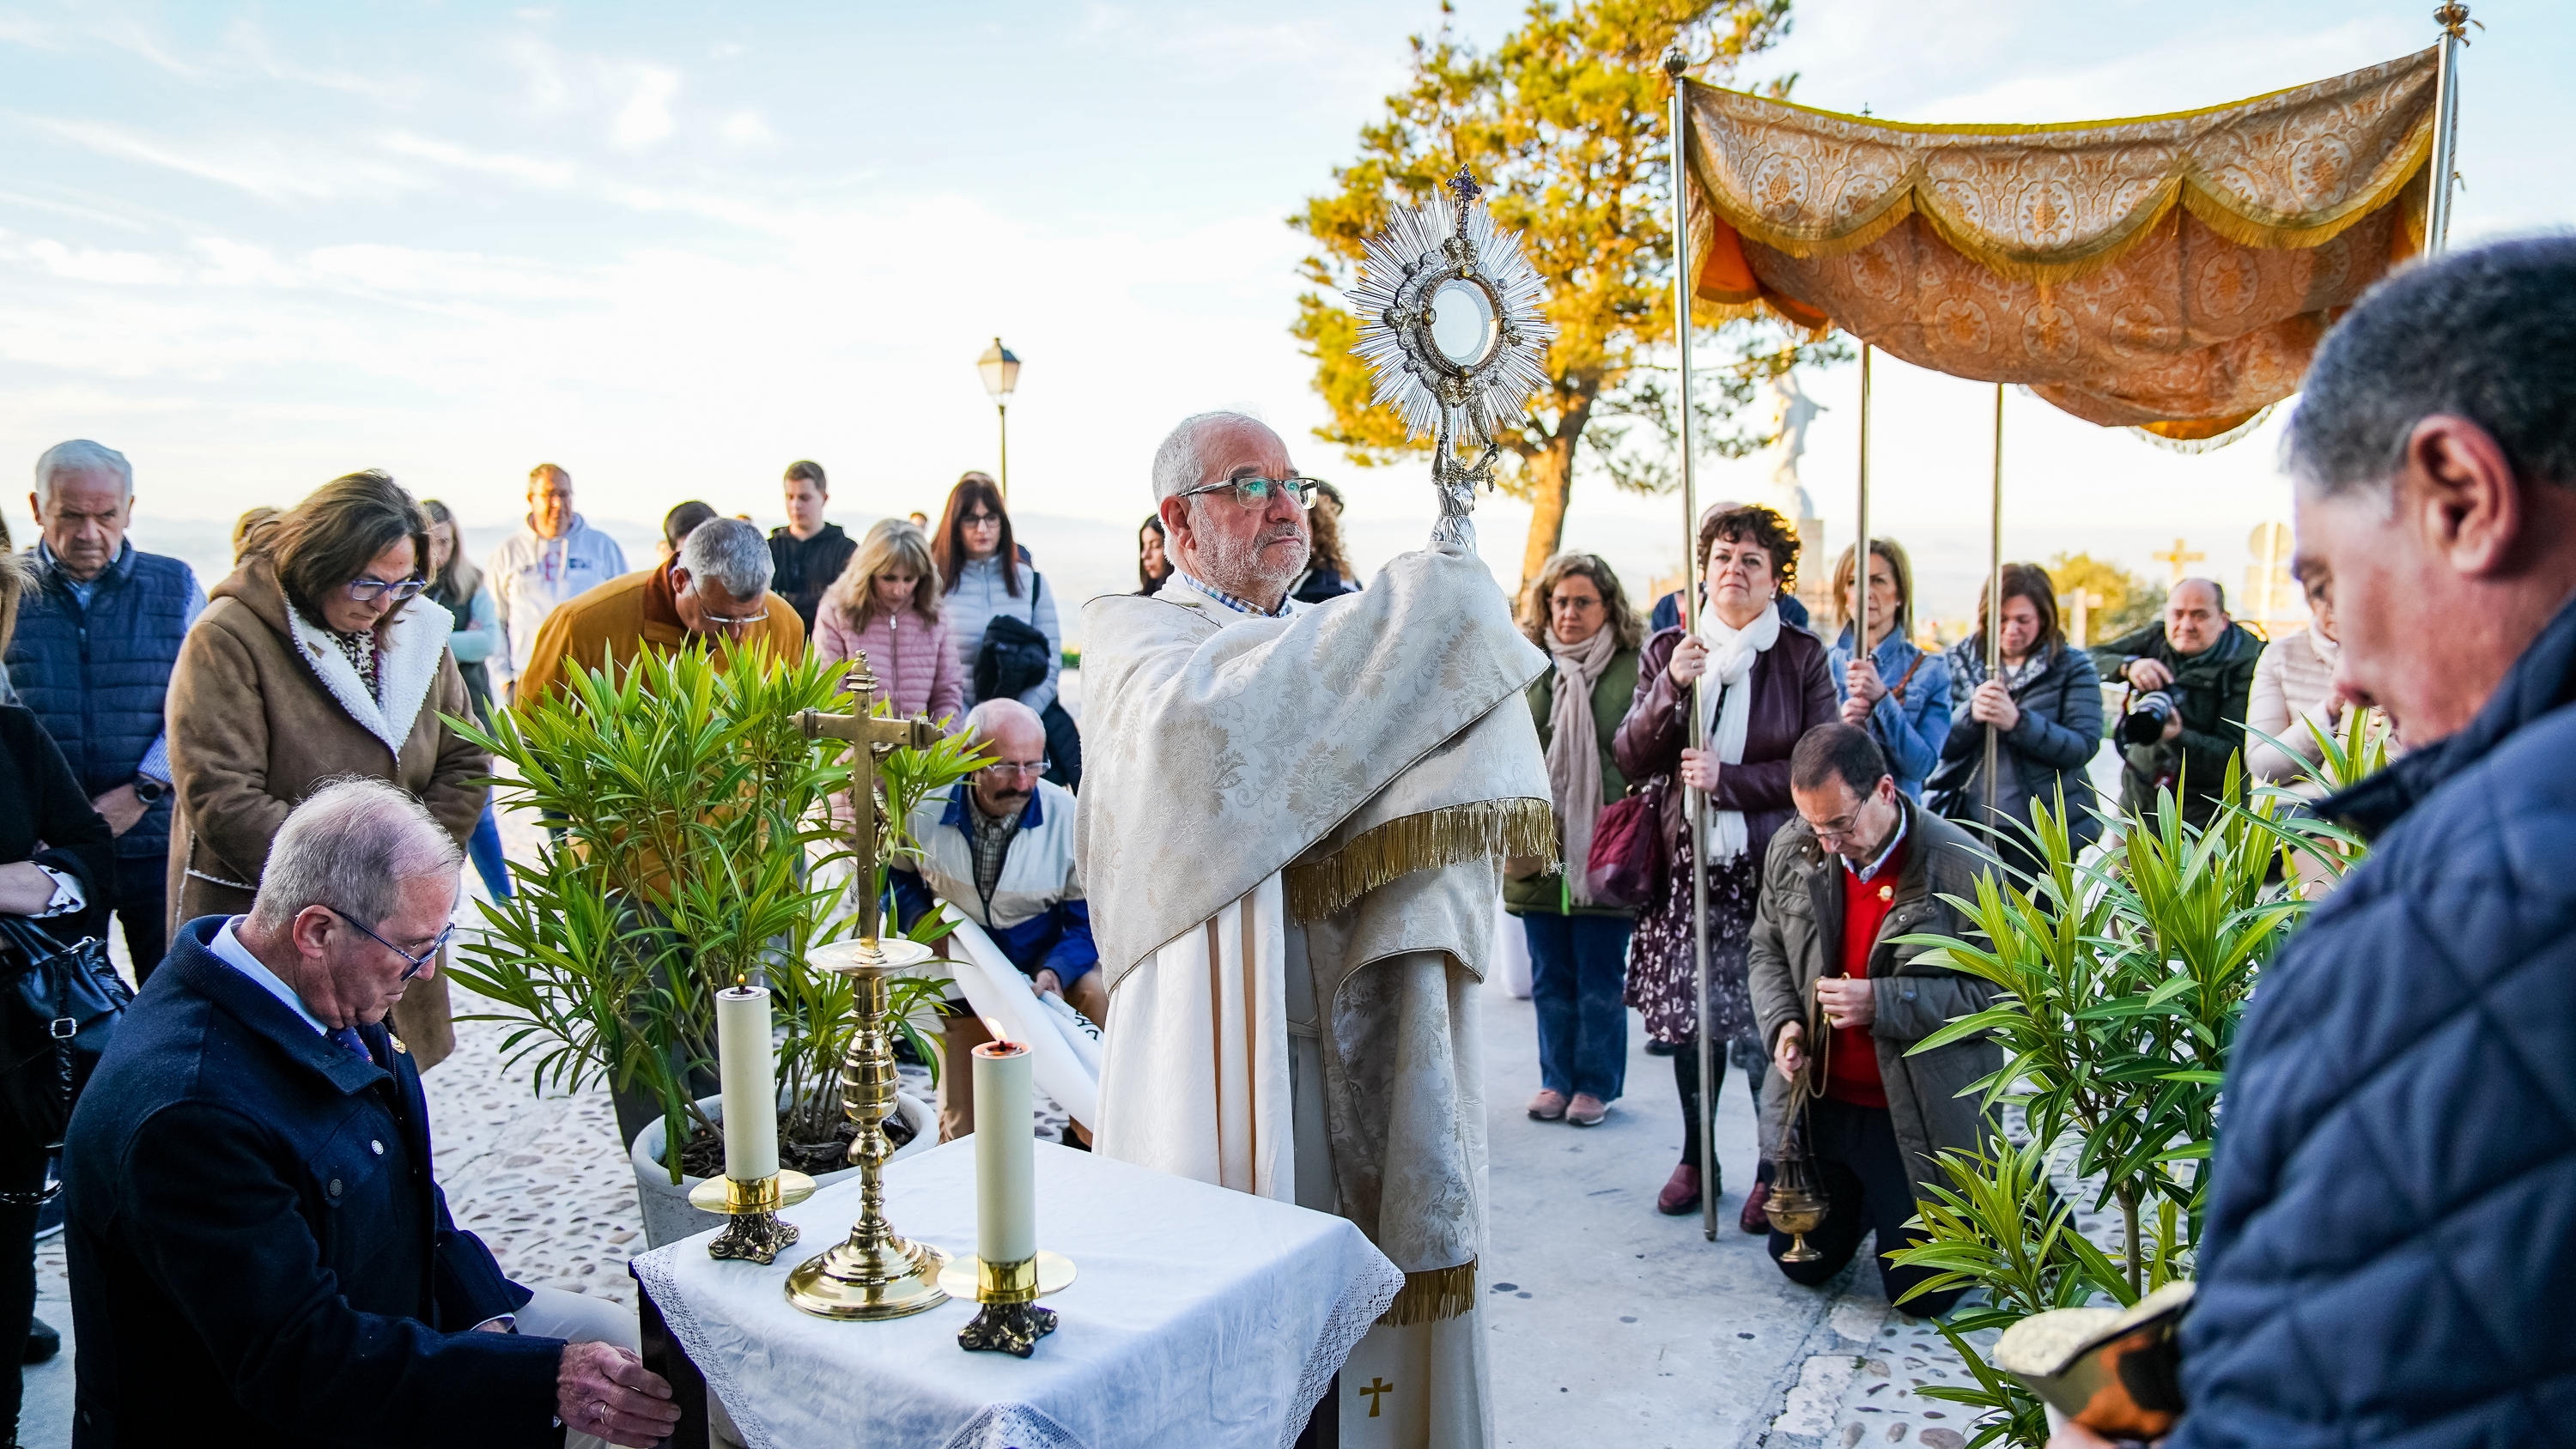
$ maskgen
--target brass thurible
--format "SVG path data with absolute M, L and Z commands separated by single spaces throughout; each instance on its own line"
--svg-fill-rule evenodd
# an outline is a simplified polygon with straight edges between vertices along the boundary
M 1774 1177 L 1764 1208 L 1773 1231 L 1792 1236 L 1792 1245 L 1776 1259 L 1784 1263 L 1808 1263 L 1821 1260 L 1824 1254 L 1805 1242 L 1805 1234 L 1818 1230 L 1828 1216 L 1831 1204 L 1807 1145 L 1808 1107 L 1815 1094 L 1814 1083 L 1826 1077 L 1831 1046 L 1830 1023 L 1812 996 L 1806 1039 L 1811 1049 L 1803 1068 L 1790 1082 L 1785 1125 L 1773 1163 Z
M 846 1113 L 858 1129 L 848 1154 L 861 1183 L 861 1212 L 844 1241 L 793 1270 L 784 1291 L 793 1306 L 820 1317 L 855 1320 L 898 1319 L 949 1301 L 936 1279 L 949 1256 L 935 1247 L 911 1242 L 894 1231 L 883 1210 L 883 1167 L 893 1152 L 882 1125 L 896 1107 L 898 1076 L 888 1031 L 890 979 L 931 959 L 930 947 L 902 938 L 880 938 L 874 890 L 885 831 L 875 787 L 877 758 L 899 746 L 928 748 L 937 736 L 929 721 L 877 718 L 871 712 L 878 684 L 861 655 L 847 680 L 858 706 L 851 716 L 804 711 L 797 720 L 807 738 L 834 737 L 854 743 L 851 796 L 861 804 L 853 825 L 854 877 L 859 884 L 862 937 L 821 948 L 816 955 L 841 957 L 828 968 L 852 978 L 856 1034 L 841 1073 Z
M 707 1246 L 712 1258 L 745 1260 L 765 1265 L 773 1262 L 780 1250 L 797 1242 L 801 1230 L 778 1217 L 778 1209 L 805 1201 L 816 1189 L 813 1180 L 805 1174 L 785 1169 L 773 1176 L 748 1181 L 725 1177 L 707 1179 L 691 1190 L 690 1201 L 698 1210 L 729 1215 L 725 1229 Z

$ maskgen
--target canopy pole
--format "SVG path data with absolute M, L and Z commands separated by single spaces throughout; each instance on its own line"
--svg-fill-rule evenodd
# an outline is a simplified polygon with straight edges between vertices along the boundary
M 1851 606 L 1856 647 L 1855 660 L 1871 657 L 1866 609 L 1871 540 L 1869 467 L 1871 431 L 1871 382 L 1872 346 L 1864 339 L 1860 353 L 1859 436 L 1857 490 L 1857 537 L 1854 549 L 1855 575 L 1852 587 Z
M 1987 679 L 2001 679 L 2000 617 L 2002 598 L 2002 544 L 2003 452 L 2005 385 L 1999 382 L 1995 387 L 1993 453 L 1990 504 L 1990 567 L 1984 625 Z M 1984 791 L 1987 822 L 1999 850 L 2003 839 L 2002 826 L 1997 810 L 2000 731 L 1990 722 L 1985 727 L 1984 756 Z
M 2432 14 L 2442 31 L 2439 47 L 2433 152 L 2430 163 L 2429 192 L 2425 245 L 2426 256 L 2437 256 L 2447 250 L 2447 231 L 2451 220 L 2456 162 L 2458 92 L 2457 50 L 2467 42 L 2464 32 L 2470 21 L 2468 6 L 2456 0 L 2448 0 Z
M 1678 46 L 1666 50 L 1662 62 L 1672 85 L 1669 130 L 1674 249 L 1674 308 L 1678 346 L 1681 480 L 1685 519 L 1684 586 L 1680 612 L 1684 629 L 1694 629 L 1700 607 L 1699 508 L 1695 486 L 1691 346 L 1693 296 L 1687 199 L 1686 58 Z M 1705 795 L 1697 789 L 1686 789 L 1687 820 L 1692 842 L 1691 898 L 1699 1094 L 1697 1132 L 1704 1239 L 1714 1241 L 1717 1235 L 1718 1180 L 1714 1151 L 1714 1121 L 1717 1092 L 1714 1074 L 1706 870 Z M 1690 688 L 1688 739 L 1693 750 L 1706 749 L 1705 672 Z

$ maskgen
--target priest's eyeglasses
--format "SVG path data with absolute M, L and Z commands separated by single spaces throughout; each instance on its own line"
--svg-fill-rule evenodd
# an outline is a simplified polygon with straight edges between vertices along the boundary
M 353 917 L 335 907 L 324 906 L 328 910 L 359 932 L 404 960 L 408 967 L 398 979 L 404 981 L 412 980 L 432 963 L 451 938 L 454 928 L 452 922 L 435 937 L 425 951 L 416 955 L 393 944 Z
M 1240 506 L 1248 510 L 1265 509 L 1276 494 L 1283 491 L 1289 494 L 1301 509 L 1310 508 L 1315 490 L 1321 486 L 1321 480 L 1299 475 L 1277 480 L 1258 477 L 1226 479 L 1187 490 L 1176 496 L 1184 498 L 1210 493 L 1231 492 Z
M 348 598 L 359 603 L 373 602 L 381 595 L 393 602 L 406 601 L 420 594 L 427 586 L 427 580 L 415 578 L 391 582 L 373 578 L 362 577 L 351 581 L 346 586 Z

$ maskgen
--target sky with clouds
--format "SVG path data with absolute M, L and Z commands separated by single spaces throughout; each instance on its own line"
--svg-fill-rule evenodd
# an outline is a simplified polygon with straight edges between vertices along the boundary
M 355 467 L 381 465 L 493 537 L 515 521 L 529 465 L 548 458 L 573 471 L 585 513 L 640 542 L 666 507 L 688 496 L 778 522 L 777 474 L 794 457 L 823 460 L 847 522 L 936 505 L 959 470 L 993 466 L 995 419 L 972 362 L 997 333 L 1027 362 L 1010 417 L 1014 514 L 1066 596 L 1114 586 L 1131 571 L 1150 450 L 1174 418 L 1212 405 L 1252 407 L 1290 436 L 1302 467 L 1349 484 L 1362 566 L 1419 542 L 1432 506 L 1418 470 L 1357 470 L 1306 432 L 1324 417 L 1289 325 L 1302 246 L 1283 218 L 1321 187 L 1403 76 L 1407 36 L 1440 23 L 1434 3 L 885 5 L 39 4 L 0 0 L 0 460 L 86 435 L 127 451 L 139 470 L 138 540 L 219 568 L 225 522 Z M 2229 8 L 2156 0 L 1802 0 L 1790 38 L 1753 73 L 1796 72 L 1805 103 L 1922 121 L 2070 120 L 2209 105 L 2341 72 L 2429 44 L 2428 0 L 2288 0 Z M 2014 397 L 2007 426 L 2008 553 L 2090 548 L 2138 567 L 2180 532 L 2229 575 L 2254 524 L 2287 513 L 2271 429 L 2207 457 L 2169 455 Z M 2541 0 L 2483 0 L 2465 71 L 2460 238 L 2562 225 L 2576 168 L 2575 16 Z M 1963 612 L 1982 569 L 1990 391 L 1892 364 L 1879 376 L 1874 515 L 1915 547 L 1931 612 Z M 1583 478 L 1566 542 L 1603 551 L 1636 580 L 1678 566 L 1679 507 Z M 1808 381 L 1827 411 L 1811 431 L 1804 473 L 1837 548 L 1848 539 L 1855 407 L 1848 366 Z M 1489 559 L 1515 574 L 1526 514 L 1499 500 L 1479 511 Z M 1520 6 L 1461 0 L 1454 24 L 1471 40 L 1498 38 Z M 1722 495 L 1752 465 L 1718 465 L 1702 488 Z

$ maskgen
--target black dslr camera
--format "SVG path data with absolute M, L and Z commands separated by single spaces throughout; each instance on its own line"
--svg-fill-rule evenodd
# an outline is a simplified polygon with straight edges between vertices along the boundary
M 2123 745 L 2141 746 L 2154 744 L 2162 739 L 2169 722 L 2176 714 L 2178 706 L 2169 691 L 2157 690 L 2133 696 L 2127 705 L 2118 726 L 2118 738 Z

